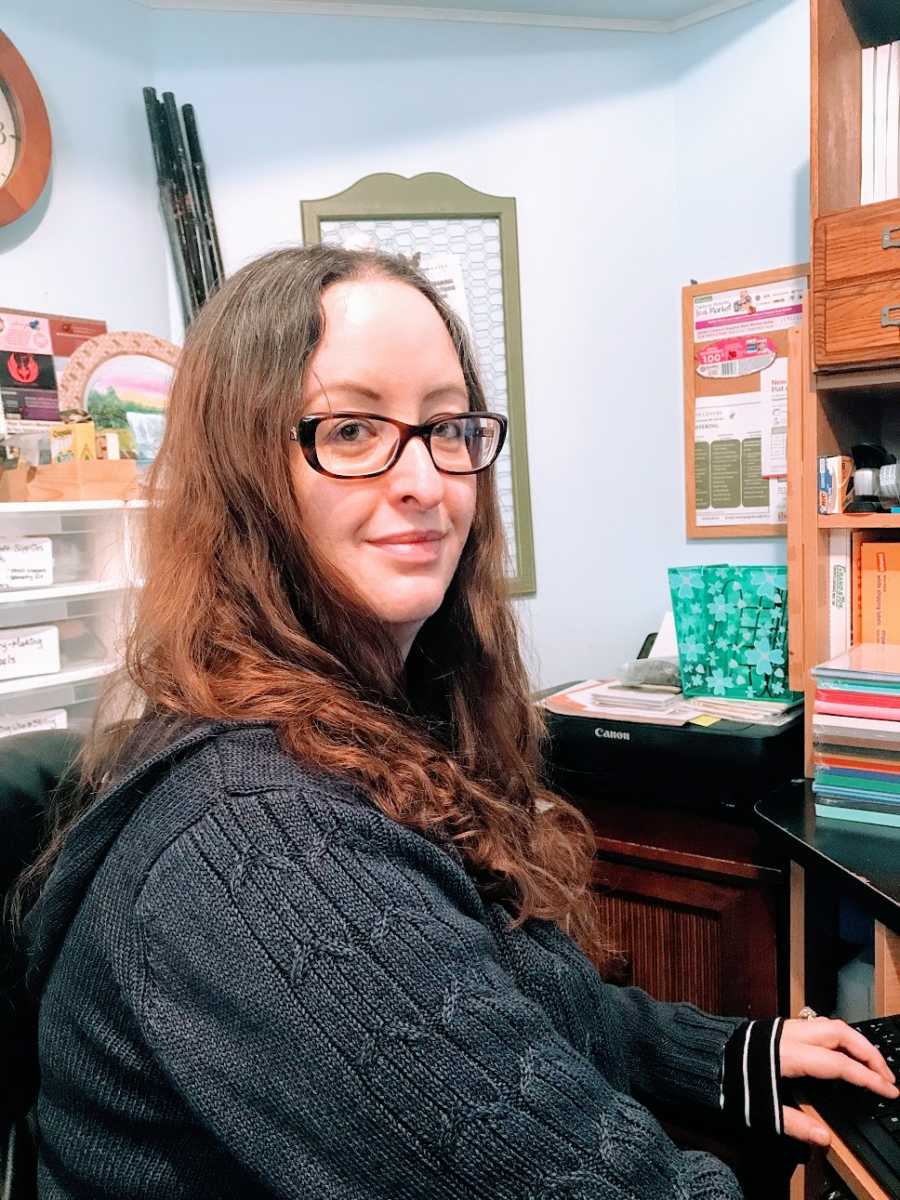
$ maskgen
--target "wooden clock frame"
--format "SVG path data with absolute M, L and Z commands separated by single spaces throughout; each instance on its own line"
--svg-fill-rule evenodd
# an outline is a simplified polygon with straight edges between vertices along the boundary
M 0 76 L 15 114 L 19 137 L 21 141 L 12 172 L 0 190 L 0 227 L 10 224 L 29 211 L 41 194 L 48 178 L 52 152 L 52 138 L 47 110 L 39 88 L 27 64 L 9 38 L 0 31 Z

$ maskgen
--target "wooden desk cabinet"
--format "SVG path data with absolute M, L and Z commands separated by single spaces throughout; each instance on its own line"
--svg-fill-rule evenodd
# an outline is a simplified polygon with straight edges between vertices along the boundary
M 597 834 L 596 885 L 614 944 L 624 957 L 623 981 L 638 985 L 660 1000 L 687 1000 L 708 1011 L 738 1016 L 773 1016 L 779 1011 L 779 980 L 777 946 L 778 917 L 785 895 L 783 873 L 763 856 L 755 829 L 712 814 L 701 814 L 667 806 L 636 805 L 630 802 L 605 802 L 590 814 Z

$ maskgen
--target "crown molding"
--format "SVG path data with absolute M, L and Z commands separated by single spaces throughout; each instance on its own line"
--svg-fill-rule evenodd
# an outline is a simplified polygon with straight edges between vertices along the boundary
M 497 10 L 435 8 L 386 3 L 352 2 L 348 0 L 137 0 L 145 7 L 157 10 L 179 10 L 357 17 L 440 21 L 657 34 L 670 34 L 751 4 L 756 0 L 719 0 L 678 18 L 670 20 L 636 20 L 567 16 L 550 13 L 528 13 Z

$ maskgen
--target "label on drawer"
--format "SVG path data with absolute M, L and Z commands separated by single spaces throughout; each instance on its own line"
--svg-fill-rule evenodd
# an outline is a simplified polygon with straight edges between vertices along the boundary
M 13 716 L 0 716 L 0 739 L 23 733 L 52 729 L 68 729 L 68 715 L 65 708 L 57 709 L 45 710 Z
M 33 675 L 52 673 L 60 671 L 59 632 L 57 625 L 24 627 L 10 630 L 0 630 L 0 680 L 8 680 Z
M 47 586 L 53 584 L 53 564 L 52 541 L 49 537 L 32 537 L 13 540 L 0 540 L 0 591 L 22 588 Z

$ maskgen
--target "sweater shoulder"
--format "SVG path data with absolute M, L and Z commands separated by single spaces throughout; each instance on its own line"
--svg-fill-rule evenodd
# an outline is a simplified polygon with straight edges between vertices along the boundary
M 224 731 L 175 764 L 147 795 L 125 835 L 126 852 L 142 847 L 141 892 L 152 890 L 161 877 L 192 869 L 192 861 L 204 848 L 232 858 L 234 869 L 255 856 L 289 860 L 293 867 L 324 852 L 342 857 L 374 854 L 393 868 L 458 875 L 465 891 L 471 886 L 458 850 L 438 835 L 426 836 L 386 816 L 353 782 L 300 763 L 281 748 L 273 726 L 258 726 Z

